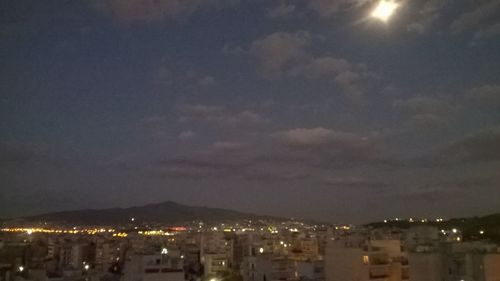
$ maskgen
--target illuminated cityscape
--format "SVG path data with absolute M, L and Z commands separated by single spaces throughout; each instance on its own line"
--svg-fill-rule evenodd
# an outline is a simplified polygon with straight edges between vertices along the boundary
M 130 225 L 103 228 L 73 227 L 68 229 L 44 227 L 45 228 L 1 228 L 0 250 L 1 280 L 211 280 L 236 280 L 253 281 L 257 280 L 292 281 L 308 280 L 321 281 L 370 280 L 410 280 L 425 281 L 458 280 L 496 280 L 500 273 L 500 248 L 494 239 L 487 239 L 485 230 L 475 228 L 475 236 L 464 236 L 462 230 L 453 226 L 453 220 L 418 218 L 397 218 L 367 225 L 334 225 L 288 220 L 244 220 L 220 223 L 193 222 L 182 226 L 166 226 L 156 229 L 147 228 L 135 219 L 130 218 Z
M 500 0 L 0 0 L 0 281 L 500 281 Z

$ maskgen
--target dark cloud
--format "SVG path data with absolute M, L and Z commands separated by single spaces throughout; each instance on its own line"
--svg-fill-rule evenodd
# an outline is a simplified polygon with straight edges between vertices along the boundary
M 497 19 L 500 12 L 500 1 L 496 0 L 489 0 L 485 1 L 482 1 L 480 5 L 476 7 L 473 11 L 467 12 L 461 15 L 455 20 L 451 23 L 451 29 L 452 33 L 457 34 L 473 29 L 477 29 L 477 27 L 483 25 L 487 22 L 492 19 Z
M 185 157 L 165 159 L 152 163 L 149 167 L 149 172 L 160 177 L 187 179 L 222 179 L 229 180 L 270 182 L 283 181 L 302 180 L 308 178 L 309 174 L 290 162 L 282 163 L 285 165 L 276 165 L 278 160 L 271 155 L 270 157 L 262 157 L 254 154 L 262 154 L 262 151 L 255 150 L 250 144 L 237 142 L 217 142 L 213 144 L 212 150 Z
M 500 161 L 500 127 L 495 127 L 493 128 L 485 129 L 455 141 L 439 152 L 437 159 L 439 161 L 443 161 L 449 163 L 482 162 L 485 161 Z
M 45 144 L 41 144 L 21 142 L 0 141 L 0 163 L 9 164 L 19 164 L 32 162 L 48 156 L 49 150 L 49 146 Z
M 382 138 L 376 134 L 369 134 L 366 136 L 319 127 L 315 128 L 299 128 L 273 133 L 272 138 L 282 145 L 292 159 L 301 159 L 300 162 L 316 169 L 323 169 L 325 170 L 343 168 L 349 168 L 357 166 L 371 166 L 390 165 L 391 162 L 389 154 L 383 157 Z
M 178 178 L 195 179 L 211 178 L 230 175 L 244 167 L 244 164 L 234 163 L 228 163 L 186 158 L 178 158 L 158 162 L 154 167 L 154 171 L 159 176 Z
M 443 115 L 447 115 L 451 113 L 455 110 L 455 107 L 446 101 L 435 98 L 421 96 L 417 96 L 404 100 L 397 100 L 392 103 L 395 108 L 404 110 L 412 114 L 424 114 Z
M 280 5 L 274 7 L 268 10 L 268 16 L 271 18 L 281 18 L 289 16 L 296 10 L 296 6 L 295 5 L 290 3 L 286 3 L 286 1 L 284 1 L 280 3 Z
M 179 107 L 180 116 L 179 121 L 182 123 L 199 122 L 203 122 L 222 127 L 251 126 L 256 126 L 263 125 L 269 122 L 269 120 L 258 113 L 248 110 L 244 110 L 237 112 L 232 112 L 222 107 L 216 106 L 212 106 L 197 104 L 199 105 L 187 105 Z
M 247 146 L 248 144 L 244 142 L 226 141 L 218 141 L 213 144 L 213 147 L 218 150 L 238 150 L 243 148 Z
M 500 36 L 500 23 L 496 23 L 481 29 L 477 31 L 474 35 L 474 39 L 478 40 L 483 39 L 491 38 Z
M 385 189 L 391 187 L 391 184 L 386 182 L 368 179 L 364 177 L 350 177 L 344 178 L 328 177 L 323 179 L 322 183 L 329 186 L 340 188 L 345 188 L 349 189 L 354 188 L 364 188 Z
M 413 17 L 412 22 L 407 25 L 408 31 L 422 34 L 428 31 L 438 19 L 441 15 L 441 11 L 451 1 L 447 0 L 427 0 L 425 1 L 415 1 L 410 5 L 413 5 L 409 8 L 413 11 L 419 11 L 416 13 L 414 13 Z
M 489 105 L 491 106 L 500 105 L 500 85 L 486 85 L 471 89 L 466 93 L 466 99 L 484 105 Z
M 300 62 L 299 61 L 307 59 L 308 55 L 305 51 L 305 47 L 310 44 L 309 40 L 310 36 L 308 32 L 304 31 L 300 31 L 295 33 L 282 32 L 278 32 L 268 35 L 264 38 L 258 39 L 252 42 L 250 52 L 256 57 L 259 62 L 260 70 L 261 74 L 265 77 L 271 79 L 277 78 L 281 76 L 292 66 Z
M 260 39 L 253 41 L 251 48 L 251 52 L 258 61 L 261 74 L 268 79 L 276 79 L 284 76 L 293 77 L 301 77 L 311 80 L 324 80 L 332 82 L 342 89 L 343 91 L 351 101 L 358 103 L 362 101 L 366 81 L 377 78 L 376 74 L 368 70 L 366 65 L 359 63 L 352 63 L 345 59 L 331 56 L 320 56 L 316 57 L 308 52 L 307 47 L 312 44 L 309 32 L 304 31 L 300 31 L 295 33 L 277 32 Z
M 358 147 L 364 147 L 370 141 L 365 137 L 361 137 L 351 133 L 341 132 L 321 127 L 315 128 L 298 128 L 275 133 L 274 136 L 288 146 L 294 148 L 302 148 L 307 149 L 311 148 L 334 147 L 339 147 L 339 149 Z
M 309 0 L 308 3 L 308 7 L 323 17 L 328 17 L 337 14 L 337 13 L 352 10 L 352 9 L 361 7 L 366 4 L 370 2 L 369 0 Z
M 410 116 L 410 124 L 415 127 L 421 129 L 439 128 L 447 124 L 458 111 L 458 107 L 447 100 L 442 98 L 434 98 L 421 96 L 417 96 L 404 100 L 397 100 L 393 102 L 393 107 L 403 113 Z

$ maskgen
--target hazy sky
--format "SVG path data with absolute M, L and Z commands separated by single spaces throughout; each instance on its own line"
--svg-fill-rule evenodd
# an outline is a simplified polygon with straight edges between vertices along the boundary
M 398 1 L 399 7 L 387 23 L 368 17 L 379 1 L 359 0 L 73 0 L 0 0 L 0 217 L 13 216 L 57 210 L 127 206 L 170 200 L 185 204 L 227 208 L 258 213 L 335 221 L 368 221 L 387 217 L 452 216 L 477 215 L 500 211 L 500 0 L 438 0 Z

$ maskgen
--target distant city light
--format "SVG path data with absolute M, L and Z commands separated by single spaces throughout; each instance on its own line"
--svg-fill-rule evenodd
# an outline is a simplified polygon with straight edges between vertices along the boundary
M 480 230 L 479 233 L 480 234 L 482 235 L 486 232 L 484 230 Z
M 453 233 L 457 233 L 459 231 L 455 228 L 453 228 L 452 231 Z
M 164 248 L 161 250 L 161 254 L 165 255 L 168 254 L 168 249 L 166 248 Z
M 87 264 L 85 264 L 84 267 L 85 270 L 89 270 L 90 266 Z
M 259 253 L 262 253 L 260 254 L 264 253 L 264 248 L 261 247 L 259 250 Z
M 387 223 L 388 221 L 389 220 L 384 220 L 384 223 Z
M 23 272 L 24 271 L 24 267 L 23 266 L 19 266 L 18 269 L 19 272 Z

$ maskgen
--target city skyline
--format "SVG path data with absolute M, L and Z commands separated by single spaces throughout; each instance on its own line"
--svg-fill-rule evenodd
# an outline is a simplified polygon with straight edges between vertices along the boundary
M 490 0 L 461 2 L 441 0 L 409 1 L 330 0 L 293 1 L 205 0 L 180 0 L 28 1 L 0 1 L 0 182 L 0 217 L 11 217 L 65 210 L 134 206 L 170 200 L 188 205 L 215 207 L 245 212 L 322 221 L 367 222 L 396 217 L 458 217 L 499 213 L 500 165 L 500 1 Z

